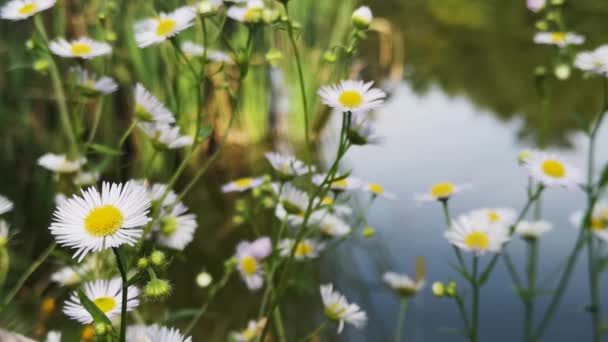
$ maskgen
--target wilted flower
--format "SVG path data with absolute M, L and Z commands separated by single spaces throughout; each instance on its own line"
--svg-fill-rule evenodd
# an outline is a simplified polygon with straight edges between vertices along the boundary
M 108 44 L 103 42 L 99 42 L 87 37 L 82 37 L 75 40 L 69 41 L 69 42 L 61 37 L 49 43 L 49 48 L 51 52 L 59 56 L 70 58 L 74 58 L 91 59 L 95 57 L 111 54 L 113 48 Z
M 378 107 L 383 104 L 386 94 L 381 90 L 376 88 L 372 88 L 373 82 L 366 83 L 362 81 L 349 80 L 345 80 L 336 85 L 332 85 L 324 86 L 319 89 L 318 93 L 323 103 L 341 112 L 349 112 L 356 113 L 369 111 Z
M 196 17 L 196 8 L 189 6 L 184 6 L 177 9 L 170 13 L 165 13 L 161 12 L 157 17 L 149 18 L 139 21 L 134 25 L 135 35 L 135 39 L 139 47 L 143 48 L 158 44 L 176 35 L 182 31 L 192 26 Z
M 357 304 L 349 304 L 346 298 L 341 294 L 333 289 L 333 284 L 320 285 L 320 290 L 323 304 L 325 308 L 325 314 L 330 320 L 338 322 L 338 334 L 342 331 L 345 323 L 351 324 L 357 328 L 363 327 L 367 322 L 367 316 L 365 312 L 361 310 Z

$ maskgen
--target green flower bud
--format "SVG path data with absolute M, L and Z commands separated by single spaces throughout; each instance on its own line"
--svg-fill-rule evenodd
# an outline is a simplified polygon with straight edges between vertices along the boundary
M 151 263 L 155 266 L 159 266 L 159 267 L 164 265 L 166 261 L 166 256 L 164 252 L 157 250 L 155 250 L 150 254 L 149 259 Z
M 371 24 L 373 19 L 373 15 L 370 9 L 366 6 L 362 6 L 354 11 L 352 15 L 352 22 L 355 27 L 360 30 L 367 30 Z
M 204 288 L 208 287 L 211 284 L 213 280 L 212 276 L 208 273 L 203 271 L 198 274 L 196 278 L 196 283 L 199 287 Z
M 569 78 L 571 74 L 571 67 L 567 64 L 563 63 L 559 63 L 554 69 L 554 73 L 556 77 L 560 80 L 565 80 Z
M 536 22 L 535 25 L 536 28 L 541 31 L 546 31 L 549 27 L 548 23 L 544 20 L 540 20 Z
M 323 56 L 323 59 L 328 63 L 335 63 L 337 60 L 337 55 L 332 51 L 326 51 Z
M 362 232 L 362 236 L 366 238 L 370 238 L 375 236 L 375 232 L 376 232 L 374 228 L 370 226 L 367 226 L 363 228 Z
M 115 32 L 113 31 L 108 31 L 105 36 L 106 40 L 110 42 L 115 42 L 117 40 L 117 36 Z
M 272 65 L 276 65 L 283 57 L 282 53 L 278 50 L 274 49 L 272 49 L 268 51 L 265 56 L 266 60 Z
M 262 204 L 264 208 L 269 209 L 274 207 L 275 203 L 274 199 L 271 197 L 264 197 L 262 200 Z
M 244 223 L 245 221 L 244 217 L 240 215 L 235 215 L 232 220 L 235 225 L 240 225 Z
M 149 262 L 147 258 L 146 257 L 142 257 L 138 259 L 137 264 L 137 268 L 141 269 L 139 270 L 144 270 L 149 266 Z
M 456 296 L 457 292 L 457 287 L 455 281 L 454 282 L 453 280 L 449 282 L 447 287 L 446 290 L 446 294 L 451 297 L 452 297 Z
M 437 281 L 432 284 L 432 291 L 433 295 L 439 298 L 444 297 L 446 293 L 445 285 L 441 282 Z
M 33 69 L 38 72 L 44 72 L 48 69 L 49 65 L 49 64 L 48 60 L 44 59 L 37 59 L 33 64 Z
M 110 332 L 111 331 L 111 327 L 110 327 L 105 323 L 96 323 L 94 327 L 96 337 L 97 336 L 103 336 Z
M 32 39 L 28 39 L 25 44 L 25 45 L 28 50 L 32 50 L 35 46 L 35 44 L 33 40 Z
M 156 279 L 152 279 L 144 286 L 143 291 L 144 296 L 149 300 L 154 301 L 162 300 L 168 297 L 172 289 L 171 285 L 168 280 L 154 278 Z

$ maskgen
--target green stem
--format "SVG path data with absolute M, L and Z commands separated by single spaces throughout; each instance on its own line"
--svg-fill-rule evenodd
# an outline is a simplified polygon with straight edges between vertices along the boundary
M 476 342 L 478 336 L 479 314 L 479 304 L 480 288 L 477 276 L 478 276 L 478 256 L 473 256 L 472 269 L 472 278 L 471 283 L 473 295 L 472 302 L 472 312 L 471 327 L 470 336 L 471 342 Z
M 15 296 L 23 286 L 29 277 L 39 268 L 55 249 L 57 245 L 55 242 L 53 242 L 30 266 L 21 276 L 15 285 L 12 289 L 7 295 L 4 299 L 0 308 L 0 312 L 6 306 L 10 303 Z
M 468 314 L 462 298 L 458 293 L 454 297 L 455 301 L 456 300 L 459 311 L 460 314 L 463 321 L 463 323 L 467 332 L 467 334 L 470 332 L 471 328 L 468 317 Z
M 273 319 L 277 333 L 278 341 L 282 342 L 286 342 L 287 341 L 283 324 L 283 321 L 281 313 L 280 308 L 278 305 L 273 311 Z
M 445 220 L 447 229 L 450 229 L 452 223 L 451 222 L 451 217 L 449 211 L 448 199 L 445 199 L 440 201 L 442 205 Z M 459 248 L 455 246 L 452 246 L 454 252 L 457 257 L 462 272 L 466 274 L 468 274 L 467 268 L 465 263 L 461 252 Z
M 403 325 L 405 324 L 405 317 L 407 309 L 408 303 L 408 299 L 404 297 L 404 298 L 401 299 L 400 304 L 399 317 L 398 315 L 397 326 L 395 336 L 395 342 L 401 342 L 402 340 L 401 336 L 402 336 Z
M 100 98 L 97 103 L 96 109 L 94 115 L 93 124 L 88 137 L 86 145 L 87 147 L 92 144 L 93 141 L 96 135 L 97 131 L 100 121 L 104 102 L 103 98 Z
M 327 321 L 323 321 L 321 324 L 310 333 L 303 338 L 299 339 L 298 342 L 304 342 L 312 340 L 315 336 L 318 336 L 328 323 Z
M 129 136 L 137 125 L 139 121 L 137 120 L 133 120 L 129 127 L 127 129 L 122 136 L 119 141 L 118 148 L 118 150 L 122 149 L 123 146 Z
M 128 290 L 128 281 L 127 274 L 124 264 L 125 266 L 124 260 L 122 256 L 118 247 L 113 247 L 112 249 L 116 258 L 117 265 L 122 279 L 122 292 L 121 315 L 121 322 L 120 335 L 119 342 L 126 342 L 127 319 L 128 321 L 127 312 Z
M 532 342 L 532 332 L 534 324 L 534 303 L 536 287 L 536 274 L 538 259 L 538 241 L 531 239 L 527 241 L 527 265 L 526 269 L 527 277 L 527 287 L 526 296 L 524 302 L 525 311 L 524 316 L 524 333 L 525 341 Z

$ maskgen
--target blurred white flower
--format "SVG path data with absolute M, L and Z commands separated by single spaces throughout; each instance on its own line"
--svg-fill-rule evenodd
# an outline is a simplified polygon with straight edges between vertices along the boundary
M 9 1 L 0 8 L 0 18 L 5 19 L 16 21 L 26 19 L 40 12 L 52 7 L 56 2 L 56 0 L 13 0 Z
M 60 154 L 46 153 L 38 159 L 37 164 L 49 170 L 58 173 L 73 173 L 78 171 L 86 162 L 86 158 L 82 158 L 75 160 L 69 160 L 65 154 Z
M 563 160 L 560 156 L 553 154 L 539 152 L 529 159 L 529 161 L 525 164 L 530 176 L 547 187 L 563 187 L 570 190 L 574 189 L 583 182 L 583 179 L 581 170 L 563 161 Z
M 546 233 L 552 230 L 552 224 L 546 221 L 532 221 L 534 222 L 527 221 L 520 221 L 516 226 L 515 231 L 521 238 L 526 239 L 530 239 L 534 240 L 539 238 Z
M 351 324 L 357 328 L 362 328 L 367 322 L 367 316 L 365 312 L 361 310 L 357 304 L 349 304 L 346 298 L 341 294 L 333 289 L 333 284 L 320 285 L 321 298 L 325 308 L 325 314 L 330 320 L 338 322 L 338 334 L 342 331 L 345 323 Z
M 574 65 L 579 69 L 583 71 L 604 76 L 608 76 L 608 45 L 602 45 L 594 50 L 581 52 L 577 54 Z
M 140 83 L 137 83 L 135 89 L 135 107 L 134 114 L 140 121 L 170 124 L 175 122 L 175 116 L 155 97 Z
M 373 82 L 366 83 L 362 81 L 349 80 L 345 80 L 336 85 L 332 85 L 324 86 L 319 89 L 318 93 L 323 103 L 341 112 L 349 112 L 356 113 L 369 111 L 378 107 L 383 103 L 386 95 L 383 91 L 376 88 L 372 88 Z
M 75 40 L 69 41 L 63 38 L 59 38 L 49 43 L 49 50 L 56 55 L 69 58 L 74 58 L 91 59 L 95 57 L 111 54 L 113 48 L 108 44 L 103 42 L 99 42 L 87 37 L 82 37 Z
M 182 31 L 192 26 L 196 17 L 197 9 L 191 6 L 185 6 L 176 9 L 170 13 L 165 13 L 161 12 L 158 16 L 141 20 L 134 25 L 136 43 L 139 47 L 143 48 L 158 44 L 176 35 Z
M 193 240 L 195 232 L 198 226 L 195 214 L 187 214 L 188 208 L 181 203 L 177 203 L 169 212 L 162 211 L 159 225 L 155 228 L 158 230 L 157 241 L 159 245 L 176 250 L 182 250 Z
M 400 274 L 393 272 L 387 272 L 383 274 L 383 280 L 393 291 L 397 292 L 400 296 L 405 297 L 409 297 L 413 296 L 420 290 L 424 287 L 425 283 L 424 279 L 416 280 L 411 279 L 408 275 Z
M 225 184 L 222 187 L 222 192 L 226 193 L 229 192 L 241 192 L 259 187 L 265 183 L 265 177 L 261 177 L 253 178 L 250 177 L 240 178 Z
M 538 44 L 557 45 L 555 46 L 564 47 L 568 45 L 579 45 L 585 43 L 585 38 L 584 36 L 569 32 L 538 32 L 534 37 L 534 42 Z
M 438 201 L 447 200 L 456 194 L 471 187 L 469 185 L 461 184 L 456 184 L 449 182 L 440 182 L 442 183 L 437 183 L 431 186 L 428 192 L 424 194 L 420 194 L 416 195 L 416 200 L 422 202 Z

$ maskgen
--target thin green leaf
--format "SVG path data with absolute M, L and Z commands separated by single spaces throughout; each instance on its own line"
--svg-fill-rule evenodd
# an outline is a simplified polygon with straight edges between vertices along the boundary
M 599 187 L 602 188 L 607 185 L 608 185 L 608 162 L 604 167 L 601 174 L 599 182 Z
M 91 301 L 81 289 L 77 290 L 81 305 L 90 313 L 96 323 L 103 323 L 109 326 L 112 326 L 112 323 L 106 315 L 98 308 L 96 304 Z

